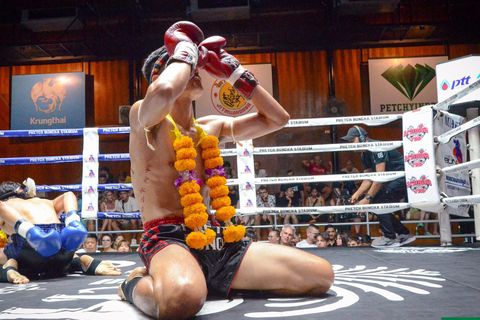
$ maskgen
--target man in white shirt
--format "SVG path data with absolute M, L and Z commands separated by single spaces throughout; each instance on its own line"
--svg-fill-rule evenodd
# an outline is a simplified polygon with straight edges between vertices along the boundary
M 307 238 L 301 241 L 296 244 L 296 247 L 305 248 L 309 248 L 309 247 L 313 248 L 317 247 L 316 244 L 315 239 L 316 235 L 320 232 L 318 228 L 313 225 L 307 226 L 306 233 Z
M 138 205 L 137 200 L 133 197 L 131 197 L 129 191 L 120 191 L 119 195 L 121 200 L 116 200 L 115 205 L 115 212 L 125 213 L 138 212 L 140 211 Z M 113 220 L 120 223 L 120 230 L 136 230 L 140 227 L 136 219 L 126 219 L 122 220 Z M 135 240 L 134 243 L 140 240 L 135 238 L 133 234 L 124 234 L 125 239 L 132 243 L 132 238 Z M 139 232 L 137 237 L 140 238 L 141 234 Z

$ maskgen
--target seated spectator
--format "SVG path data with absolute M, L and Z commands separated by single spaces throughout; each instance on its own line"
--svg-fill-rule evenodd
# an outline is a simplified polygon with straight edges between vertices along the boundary
M 129 242 L 125 240 L 120 240 L 118 244 L 118 247 L 117 252 L 131 252 L 131 250 Z
M 272 244 L 280 244 L 280 231 L 276 229 L 270 231 L 268 237 L 268 242 Z
M 103 212 L 115 212 L 116 206 L 116 201 L 114 192 L 108 190 L 104 192 L 104 198 L 102 202 L 100 204 L 100 211 Z M 112 223 L 113 219 L 104 219 L 102 222 L 102 226 L 100 231 L 119 231 L 118 225 Z
M 101 243 L 103 247 L 103 252 L 116 252 L 117 250 L 112 247 L 113 243 L 112 238 L 113 237 L 108 234 L 104 234 L 101 239 Z
M 245 232 L 245 235 L 243 239 L 246 240 L 253 242 L 257 242 L 258 239 L 256 231 L 252 228 L 247 228 Z
M 131 183 L 132 182 L 131 178 L 126 171 L 122 171 L 119 176 L 118 178 L 118 182 L 123 184 L 127 183 Z
M 301 241 L 296 244 L 296 247 L 305 248 L 312 247 L 316 247 L 315 237 L 319 234 L 319 230 L 316 226 L 312 225 L 311 225 L 307 227 L 306 232 L 306 239 L 305 239 Z
M 342 232 L 338 234 L 337 235 L 336 242 L 337 246 L 342 247 L 342 246 L 345 247 L 347 246 L 348 238 L 348 234 L 346 232 Z
M 315 237 L 316 245 L 319 248 L 326 248 L 328 247 L 328 243 L 327 243 L 329 236 L 329 234 L 325 232 L 323 233 L 321 233 L 317 234 L 316 239 Z
M 360 245 L 360 241 L 358 237 L 354 236 L 349 236 L 348 239 L 347 246 L 350 247 L 356 247 Z
M 299 207 L 300 205 L 299 198 L 294 197 L 294 192 L 292 187 L 290 187 L 286 189 L 284 196 L 280 198 L 277 204 L 278 207 Z M 279 215 L 284 218 L 283 224 L 288 224 L 292 222 L 295 224 L 299 223 L 298 217 L 296 215 L 290 214 Z
M 372 240 L 370 236 L 371 235 L 366 234 L 362 236 L 362 246 L 371 246 Z
M 302 206 L 305 201 L 305 196 L 304 187 L 303 183 L 291 183 L 287 184 L 281 184 L 280 187 L 280 191 L 284 193 L 279 196 L 282 197 L 286 192 L 288 188 L 292 188 L 292 189 L 294 193 L 295 202 L 299 202 L 297 206 Z M 291 169 L 287 170 L 287 176 L 292 177 L 290 176 L 295 176 L 295 171 Z M 278 203 L 277 201 L 277 205 L 278 207 Z
M 292 245 L 295 246 L 302 240 L 301 235 L 300 229 L 296 228 L 293 240 L 292 241 Z
M 261 164 L 259 161 L 255 161 L 254 163 L 255 177 L 267 177 L 267 173 L 265 169 L 260 168 Z
M 423 220 L 427 221 L 431 218 L 436 220 L 436 213 L 430 212 L 426 212 L 426 211 L 415 208 L 411 208 L 407 214 L 406 216 L 408 220 Z M 421 222 L 419 223 L 418 223 L 416 228 L 416 232 L 418 235 L 418 230 L 419 228 L 423 228 L 423 234 L 429 236 L 434 235 L 438 235 L 438 223 L 432 223 L 433 227 L 432 233 L 429 232 L 429 223 L 425 223 Z
M 138 212 L 139 210 L 138 204 L 135 198 L 130 196 L 129 191 L 120 191 L 120 200 L 117 200 L 115 204 L 115 212 L 125 213 Z M 121 230 L 137 230 L 139 226 L 136 219 L 126 219 L 122 220 L 112 220 L 112 227 Z M 124 238 L 128 240 L 131 244 L 133 242 L 132 239 L 135 239 L 135 242 L 137 242 L 137 237 L 140 238 L 141 234 L 131 233 L 124 233 Z M 117 226 L 113 226 L 114 223 Z
M 97 249 L 98 243 L 98 238 L 95 234 L 92 233 L 88 234 L 83 246 L 84 247 L 76 251 L 77 255 L 79 253 L 96 253 L 101 252 Z
M 113 248 L 118 250 L 119 244 L 122 240 L 126 240 L 125 239 L 122 234 L 117 234 L 114 239 L 113 245 L 112 246 Z
M 291 246 L 293 245 L 292 241 L 293 241 L 296 229 L 295 227 L 289 224 L 285 224 L 280 234 L 280 244 L 286 246 Z
M 325 233 L 328 233 L 327 245 L 330 247 L 336 246 L 336 231 L 334 226 L 329 224 L 330 225 L 325 226 Z
M 223 165 L 227 180 L 228 179 L 233 179 L 237 178 L 236 175 L 236 170 L 231 168 L 231 165 L 229 161 L 224 161 L 224 163 Z
M 326 168 L 328 167 L 323 166 L 323 161 L 321 157 L 319 156 L 314 156 L 314 158 L 309 161 L 307 160 L 303 160 L 302 162 L 303 166 L 309 169 L 310 174 L 313 175 L 325 175 L 330 173 L 332 172 Z M 330 161 L 330 166 L 332 166 L 331 162 Z
M 317 187 L 313 187 L 312 189 L 311 187 L 311 192 L 309 197 L 307 197 L 305 205 L 307 207 L 314 207 L 325 206 L 325 201 L 318 191 Z M 311 219 L 309 223 L 312 223 L 325 222 L 328 217 L 328 214 L 311 214 L 309 215 Z
M 99 174 L 102 175 L 102 174 L 106 176 L 106 182 L 104 182 L 108 184 L 113 183 L 117 183 L 117 179 L 110 173 L 110 171 L 109 167 L 105 166 L 102 166 L 99 170 Z
M 266 186 L 260 186 L 258 189 L 258 194 L 256 198 L 257 208 L 272 208 L 276 207 L 276 200 L 274 195 L 269 194 Z M 272 215 L 265 214 L 256 214 L 254 220 L 255 218 L 255 225 L 259 226 L 262 225 L 274 225 L 274 220 Z M 256 231 L 259 238 L 261 229 L 257 227 Z

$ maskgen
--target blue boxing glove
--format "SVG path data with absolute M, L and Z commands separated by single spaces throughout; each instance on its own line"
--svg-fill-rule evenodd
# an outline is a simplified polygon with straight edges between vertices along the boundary
M 35 226 L 29 222 L 24 219 L 21 219 L 16 222 L 14 227 L 16 232 L 20 235 L 25 238 L 31 247 L 44 257 L 49 257 L 55 254 L 60 250 L 62 242 L 61 243 L 61 238 L 57 231 L 53 230 L 53 229 L 46 233 L 37 226 Z
M 65 250 L 70 251 L 74 251 L 78 249 L 85 241 L 88 233 L 84 225 L 80 222 L 80 218 L 77 210 L 73 210 L 66 214 L 65 227 L 61 234 L 61 240 L 62 246 Z

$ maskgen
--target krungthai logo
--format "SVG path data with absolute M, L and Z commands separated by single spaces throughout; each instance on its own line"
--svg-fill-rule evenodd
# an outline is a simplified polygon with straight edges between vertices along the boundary
M 233 88 L 231 84 L 224 80 L 217 80 L 212 84 L 211 95 L 211 100 L 214 107 L 219 113 L 224 115 L 231 116 L 237 116 L 245 114 L 249 112 L 253 108 L 253 104 L 249 101 L 245 99 Z
M 421 124 L 416 128 L 412 127 L 414 126 L 409 126 L 407 130 L 405 130 L 403 136 L 407 138 L 409 140 L 413 142 L 419 141 L 429 132 L 427 127 L 422 124 Z
M 429 154 L 424 149 L 420 149 L 417 154 L 413 151 L 410 151 L 405 157 L 405 162 L 409 164 L 412 167 L 421 167 L 429 158 L 430 160 Z
M 432 184 L 431 180 L 429 179 L 424 175 L 419 179 L 418 180 L 414 177 L 413 177 L 408 181 L 407 182 L 407 188 L 408 188 L 416 194 L 425 193 Z
M 36 112 L 40 111 L 47 114 L 54 112 L 57 108 L 57 106 L 59 111 L 66 96 L 66 90 L 62 82 L 51 78 L 46 78 L 43 83 L 38 81 L 32 88 L 31 93 L 31 98 L 36 108 Z
M 435 70 L 428 65 L 423 66 L 417 63 L 414 67 L 409 64 L 406 66 L 400 65 L 389 67 L 384 73 L 380 74 L 401 93 L 411 101 L 435 78 Z

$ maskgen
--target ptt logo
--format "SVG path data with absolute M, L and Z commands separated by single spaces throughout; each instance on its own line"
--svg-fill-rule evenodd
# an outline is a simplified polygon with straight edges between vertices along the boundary
M 88 208 L 87 206 L 87 211 L 94 211 L 94 207 L 92 203 L 89 203 Z
M 241 154 L 245 157 L 250 157 L 251 155 L 249 151 L 247 150 L 249 149 L 244 149 L 243 154 Z
M 96 162 L 95 157 L 92 155 L 89 156 L 87 161 L 90 162 Z
M 417 154 L 413 151 L 410 151 L 405 157 L 405 163 L 407 163 L 412 167 L 421 167 L 429 158 L 430 160 L 429 154 L 424 149 L 420 149 Z
M 445 79 L 441 82 L 440 87 L 440 88 L 442 91 L 453 90 L 454 88 L 463 86 L 471 84 L 469 82 L 471 78 L 471 76 L 464 76 L 463 78 L 455 80 L 452 80 L 452 82 L 450 86 L 450 82 Z
M 92 186 L 88 186 L 90 187 L 88 188 L 86 193 L 89 194 L 94 194 L 95 192 L 94 188 Z
M 253 207 L 253 203 L 252 203 L 251 199 L 248 199 L 246 205 L 246 207 Z
M 408 181 L 407 182 L 407 188 L 408 188 L 416 194 L 422 194 L 426 192 L 431 185 L 432 187 L 432 181 L 429 179 L 424 175 L 421 178 L 417 180 L 414 176 Z
M 88 176 L 88 177 L 93 178 L 95 178 L 95 174 L 93 170 L 90 170 Z
M 247 181 L 244 187 L 245 190 L 252 190 L 252 185 L 248 182 Z
M 247 173 L 251 173 L 252 172 L 250 168 L 248 167 L 250 166 L 245 166 L 244 172 Z
M 408 127 L 408 129 L 404 131 L 404 132 L 403 136 L 407 138 L 409 140 L 413 142 L 419 141 L 429 132 L 427 127 L 422 124 L 420 124 L 416 129 L 412 126 Z

